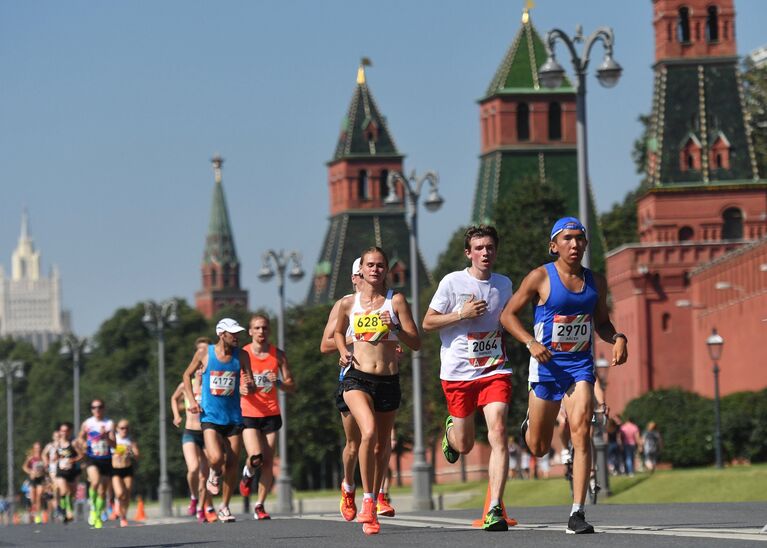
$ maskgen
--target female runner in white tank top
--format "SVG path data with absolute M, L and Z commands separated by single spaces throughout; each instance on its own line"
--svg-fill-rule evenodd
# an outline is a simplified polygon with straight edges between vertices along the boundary
M 420 350 L 420 338 L 407 301 L 402 294 L 387 291 L 388 258 L 381 248 L 373 247 L 361 253 L 363 281 L 358 284 L 358 293 L 344 298 L 340 306 L 334 337 L 339 353 L 352 366 L 343 378 L 344 398 L 359 427 L 361 434 L 359 457 L 360 470 L 364 492 L 362 509 L 357 518 L 366 534 L 376 534 L 381 529 L 377 519 L 374 496 L 378 492 L 388 463 L 383 462 L 385 454 L 384 448 L 388 442 L 400 400 L 397 349 L 399 341 L 413 350 Z M 352 352 L 348 350 L 346 344 L 347 327 L 351 324 L 354 331 Z

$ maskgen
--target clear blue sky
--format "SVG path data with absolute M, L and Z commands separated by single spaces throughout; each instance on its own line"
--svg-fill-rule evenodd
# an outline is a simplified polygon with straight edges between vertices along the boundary
M 374 60 L 367 79 L 401 151 L 406 154 L 405 169 L 438 169 L 446 205 L 436 214 L 421 212 L 421 248 L 431 266 L 456 227 L 468 221 L 478 167 L 479 140 L 477 99 L 481 97 L 518 29 L 524 0 L 491 0 L 289 1 L 26 1 L 0 0 L 0 262 L 8 274 L 24 205 L 29 209 L 32 236 L 43 255 L 44 270 L 57 263 L 62 274 L 65 307 L 71 310 L 77 333 L 90 334 L 118 308 L 149 298 L 183 297 L 191 302 L 200 285 L 200 267 L 214 182 L 209 158 L 217 151 L 225 157 L 224 182 L 242 270 L 242 285 L 250 290 L 250 305 L 276 309 L 276 285 L 256 279 L 262 252 L 270 248 L 302 251 L 307 274 L 314 268 L 327 227 L 328 205 L 325 161 L 329 160 L 354 88 L 357 64 L 362 55 Z M 554 26 L 572 33 L 579 22 L 587 34 L 602 24 L 615 28 L 615 56 L 625 69 L 618 87 L 604 91 L 590 75 L 588 103 L 591 176 L 599 209 L 605 211 L 638 183 L 629 153 L 640 129 L 636 116 L 650 111 L 653 54 L 652 7 L 650 0 L 538 0 L 531 19 L 541 35 Z M 736 0 L 738 50 L 742 55 L 766 43 L 767 1 Z M 287 283 L 288 301 L 303 301 L 309 282 L 309 275 L 300 284 Z

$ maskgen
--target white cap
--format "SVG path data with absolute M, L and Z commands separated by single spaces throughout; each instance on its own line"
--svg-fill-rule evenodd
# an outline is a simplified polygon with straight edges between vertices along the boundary
M 352 276 L 354 276 L 360 274 L 361 268 L 361 258 L 357 258 L 354 262 L 353 264 L 352 271 Z
M 216 327 L 216 333 L 219 337 L 223 332 L 233 333 L 232 334 L 244 331 L 246 330 L 235 320 L 230 318 L 222 318 L 218 323 Z

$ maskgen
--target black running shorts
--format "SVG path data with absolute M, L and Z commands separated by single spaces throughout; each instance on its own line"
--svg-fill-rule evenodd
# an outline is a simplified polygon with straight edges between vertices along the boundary
M 374 411 L 379 412 L 386 412 L 398 409 L 401 401 L 401 393 L 399 379 L 399 374 L 391 375 L 375 375 L 367 373 L 354 369 L 350 369 L 346 374 L 342 382 L 343 390 L 345 392 L 356 390 L 360 390 L 370 395 L 373 401 Z

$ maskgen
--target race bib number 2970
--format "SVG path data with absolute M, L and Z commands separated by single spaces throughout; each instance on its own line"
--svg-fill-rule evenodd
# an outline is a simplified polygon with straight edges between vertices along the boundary
M 590 314 L 580 314 L 578 315 L 555 315 L 552 328 L 552 347 L 555 351 L 572 352 L 582 352 L 590 350 L 591 338 L 592 320 Z

